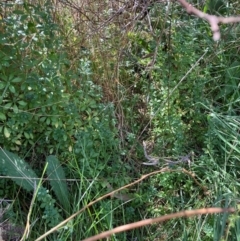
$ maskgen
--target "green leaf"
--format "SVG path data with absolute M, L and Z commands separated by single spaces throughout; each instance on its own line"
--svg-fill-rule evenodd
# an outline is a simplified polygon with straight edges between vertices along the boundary
M 18 113 L 19 112 L 18 109 L 17 105 L 15 103 L 13 106 L 13 111 L 14 113 Z
M 2 82 L 0 82 L 0 89 L 4 89 L 6 85 L 6 83 Z
M 203 11 L 205 13 L 207 13 L 208 9 L 208 4 L 205 4 Z
M 52 188 L 56 195 L 59 201 L 63 206 L 66 210 L 70 210 L 69 195 L 65 174 L 63 169 L 58 159 L 53 155 L 51 155 L 47 157 L 47 164 L 48 162 L 47 170 L 48 178 L 53 180 L 50 180 L 50 185 L 51 183 Z
M 46 119 L 46 117 L 42 117 L 38 120 L 40 120 L 40 122 L 44 122 Z
M 10 74 L 8 77 L 8 79 L 11 83 L 11 81 L 14 77 L 14 74 Z
M 0 120 L 6 120 L 6 118 L 5 114 L 1 113 L 0 114 Z
M 21 145 L 21 141 L 17 140 L 16 139 L 15 144 L 20 145 Z
M 7 138 L 11 137 L 10 136 L 10 132 L 7 127 L 4 127 L 4 136 Z
M 16 155 L 1 148 L 0 149 L 0 164 L 2 169 L 3 167 L 6 171 L 6 175 L 12 177 L 22 177 L 22 179 L 18 179 L 14 178 L 12 179 L 15 183 L 23 188 L 28 191 L 30 191 L 34 190 L 35 184 L 37 185 L 38 180 L 33 180 L 37 177 L 35 173 L 27 163 L 22 159 Z
M 14 86 L 10 85 L 9 88 L 9 90 L 13 93 L 17 92 L 16 91 Z
M 27 103 L 21 100 L 22 101 L 17 102 L 20 104 L 18 105 L 25 106 L 27 105 Z
M 11 82 L 16 83 L 23 81 L 22 80 L 22 78 L 18 77 L 13 79 L 12 78 Z
M 29 140 L 30 136 L 27 132 L 24 132 L 24 136 L 25 136 L 27 140 L 28 138 Z
M 10 101 L 9 103 L 8 103 L 5 105 L 4 106 L 5 109 L 7 109 L 11 108 L 12 104 Z

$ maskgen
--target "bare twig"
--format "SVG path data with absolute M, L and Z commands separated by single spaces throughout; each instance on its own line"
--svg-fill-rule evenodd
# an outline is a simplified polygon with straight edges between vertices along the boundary
M 81 241 L 94 241 L 109 237 L 110 236 L 116 233 L 124 232 L 125 231 L 135 229 L 144 226 L 152 224 L 158 222 L 163 222 L 174 218 L 189 217 L 198 215 L 209 214 L 227 212 L 233 213 L 236 210 L 232 208 L 222 209 L 224 208 L 216 208 L 212 207 L 214 208 L 205 208 L 194 210 L 181 211 L 181 212 L 171 214 L 156 218 L 143 220 L 138 222 L 128 224 L 120 226 L 108 231 L 102 233 L 83 240 Z
M 240 16 L 233 17 L 235 16 L 228 17 L 224 17 L 212 15 L 207 14 L 194 7 L 190 4 L 184 0 L 177 0 L 186 10 L 189 14 L 192 14 L 202 19 L 206 20 L 210 24 L 212 32 L 213 32 L 213 37 L 214 41 L 218 41 L 220 38 L 220 33 L 219 24 L 224 23 L 222 24 L 226 24 L 240 22 Z

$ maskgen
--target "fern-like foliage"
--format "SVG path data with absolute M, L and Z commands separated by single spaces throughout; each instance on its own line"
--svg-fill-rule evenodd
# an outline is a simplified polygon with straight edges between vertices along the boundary
M 70 209 L 69 194 L 64 171 L 59 161 L 56 157 L 56 156 L 51 155 L 47 157 L 47 164 L 48 162 L 47 170 L 48 178 L 50 179 L 50 183 L 55 194 L 61 204 L 66 211 L 69 211 Z
M 12 153 L 1 148 L 0 149 L 0 163 L 2 172 L 3 172 L 8 176 L 16 183 L 26 190 L 28 191 L 32 191 L 38 184 L 37 176 L 33 170 L 31 168 L 28 163 L 27 163 L 22 159 L 16 155 Z

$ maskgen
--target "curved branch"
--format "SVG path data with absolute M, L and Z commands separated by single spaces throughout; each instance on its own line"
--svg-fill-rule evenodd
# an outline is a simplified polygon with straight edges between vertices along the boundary
M 226 24 L 240 22 L 240 16 L 232 17 L 234 16 L 228 17 L 220 17 L 213 15 L 207 14 L 194 7 L 190 4 L 184 0 L 177 0 L 186 10 L 189 14 L 192 14 L 202 19 L 206 20 L 210 24 L 212 32 L 213 32 L 213 39 L 214 41 L 218 41 L 220 38 L 220 33 L 219 24 L 224 23 L 222 24 Z
M 114 234 L 137 228 L 148 225 L 158 222 L 163 222 L 171 219 L 174 218 L 189 217 L 197 215 L 210 214 L 226 212 L 232 213 L 236 211 L 232 208 L 225 208 L 227 209 L 211 207 L 213 208 L 205 208 L 193 210 L 189 210 L 183 211 L 176 213 L 170 214 L 163 216 L 155 218 L 147 219 L 133 223 L 128 224 L 117 227 L 113 229 L 88 238 L 81 241 L 94 241 L 109 237 Z

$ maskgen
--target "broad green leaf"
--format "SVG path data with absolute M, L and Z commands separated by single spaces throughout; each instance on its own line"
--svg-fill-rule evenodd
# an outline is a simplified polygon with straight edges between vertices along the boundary
M 69 196 L 69 194 L 64 171 L 59 161 L 55 156 L 51 155 L 47 157 L 47 161 L 48 165 L 47 166 L 47 170 L 48 178 L 50 179 L 50 183 L 52 187 L 52 188 L 56 195 L 59 201 L 67 211 L 68 210 L 70 209 Z
M 11 108 L 12 104 L 10 101 L 9 103 L 8 103 L 5 105 L 4 106 L 5 109 L 7 109 Z
M 0 120 L 6 120 L 6 118 L 5 114 L 1 113 L 0 114 Z

